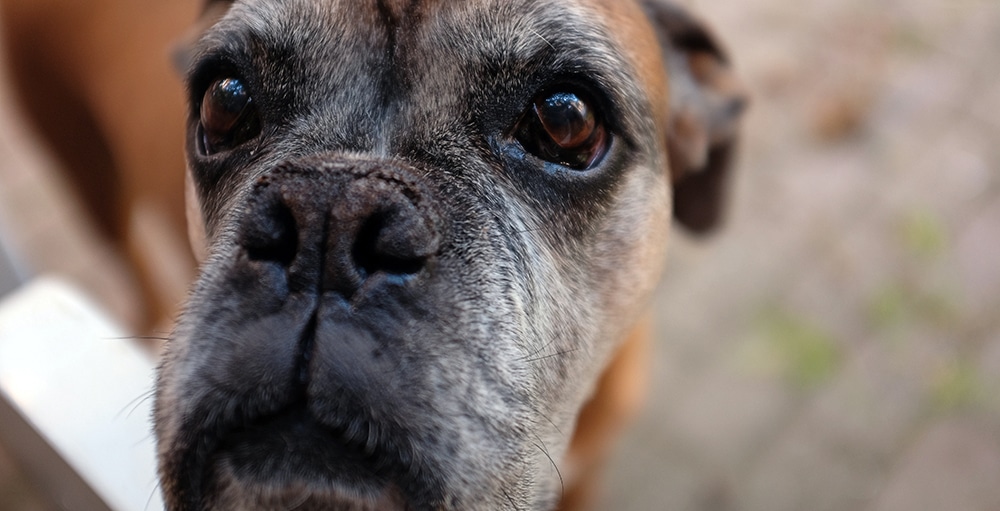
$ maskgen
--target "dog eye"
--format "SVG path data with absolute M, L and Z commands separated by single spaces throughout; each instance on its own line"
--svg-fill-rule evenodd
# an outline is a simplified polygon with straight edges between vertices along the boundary
M 539 96 L 522 118 L 515 132 L 515 137 L 527 151 L 544 160 L 578 170 L 584 170 L 592 166 L 604 155 L 607 145 L 607 132 L 591 102 L 581 94 L 570 92 L 557 92 Z
M 200 106 L 201 138 L 204 153 L 208 155 L 234 148 L 256 136 L 260 131 L 260 124 L 258 115 L 252 99 L 242 81 L 236 78 L 227 78 L 214 81 L 205 92 Z

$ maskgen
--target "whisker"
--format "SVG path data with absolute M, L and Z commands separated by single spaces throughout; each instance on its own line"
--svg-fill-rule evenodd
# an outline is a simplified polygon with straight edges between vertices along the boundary
M 543 231 L 543 227 L 536 227 L 534 228 L 530 228 L 522 230 L 513 231 L 514 234 L 523 234 L 539 232 Z
M 110 337 L 106 337 L 105 340 L 148 340 L 165 341 L 169 341 L 169 337 L 165 336 L 156 336 L 150 335 L 148 336 L 132 336 Z
M 532 33 L 548 45 L 552 50 L 556 50 L 555 46 L 554 46 L 544 37 L 536 31 L 530 27 L 526 27 L 528 31 Z
M 145 435 L 139 440 L 132 444 L 131 448 L 135 448 L 152 440 L 155 442 L 155 433 L 151 432 Z
M 548 459 L 555 470 L 560 481 L 560 501 L 562 501 L 565 495 L 565 489 L 564 480 L 560 470 L 558 466 L 554 460 L 550 455 L 547 450 L 544 446 L 544 442 L 536 435 L 533 432 L 533 436 L 537 439 L 539 443 L 533 443 Z
M 291 507 L 288 508 L 288 511 L 293 511 L 300 508 L 305 505 L 309 498 L 308 492 L 305 491 L 304 490 L 298 501 L 292 503 Z
M 544 413 L 538 408 L 531 404 L 526 405 L 529 406 L 535 414 L 542 418 L 552 426 L 558 433 L 562 434 L 562 432 L 558 425 L 553 421 Z
M 510 504 L 515 511 L 520 511 L 520 508 L 516 505 L 514 501 L 507 491 L 501 487 L 500 490 L 507 499 Z
M 114 416 L 114 420 L 120 419 L 127 409 L 129 411 L 125 414 L 125 418 L 129 418 L 134 411 L 147 400 L 154 396 L 154 389 L 151 389 L 144 392 L 129 402 Z
M 537 355 L 553 344 L 555 341 L 555 337 L 548 342 L 523 357 L 516 359 L 516 361 L 523 361 L 533 357 Z
M 150 492 L 149 496 L 143 509 L 144 511 L 148 511 L 150 505 L 158 489 L 161 489 L 160 481 L 157 479 L 155 484 L 153 488 Z
M 527 362 L 535 362 L 555 357 L 566 355 L 579 350 L 579 348 L 574 348 L 562 351 L 538 357 L 532 358 L 527 360 Z

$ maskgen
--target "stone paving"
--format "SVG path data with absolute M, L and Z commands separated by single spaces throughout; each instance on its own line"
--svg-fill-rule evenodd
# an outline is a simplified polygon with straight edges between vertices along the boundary
M 1000 511 L 1000 345 L 1000 3 L 995 0 L 800 0 L 684 1 L 711 22 L 726 41 L 753 97 L 729 224 L 716 236 L 702 241 L 675 234 L 665 279 L 654 307 L 658 335 L 648 407 L 621 443 L 609 469 L 602 509 L 693 511 Z M 23 482 L 23 477 L 0 449 L 0 509 L 18 511 L 47 509 Z M 23 140 L 0 128 L 0 198 L 12 144 Z M 38 267 L 57 267 L 60 262 L 40 254 Z M 100 248 L 81 247 L 79 252 L 92 254 Z

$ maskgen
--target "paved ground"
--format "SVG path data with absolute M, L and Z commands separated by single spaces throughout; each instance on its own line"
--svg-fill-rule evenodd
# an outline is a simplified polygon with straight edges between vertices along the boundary
M 800 0 L 687 1 L 708 18 L 727 41 L 754 98 L 730 223 L 722 234 L 705 242 L 676 237 L 655 310 L 659 328 L 654 382 L 646 412 L 623 441 L 610 469 L 604 509 L 702 511 L 839 511 L 1000 510 L 1000 338 L 1000 59 L 1000 3 L 993 0 Z M 0 450 L 0 510 L 45 509 L 19 479 L 18 471 Z M 4 198 L 4 168 L 18 135 L 0 128 L 0 198 Z M 74 266 L 51 253 L 38 255 L 38 267 Z

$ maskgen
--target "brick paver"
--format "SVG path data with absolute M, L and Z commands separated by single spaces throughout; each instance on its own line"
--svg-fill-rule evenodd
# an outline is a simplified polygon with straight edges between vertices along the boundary
M 974 511 L 994 511 L 1000 508 L 1000 493 L 997 489 L 997 484 L 1000 479 L 1000 444 L 995 432 L 984 429 L 979 421 L 972 418 L 941 421 L 919 438 L 915 446 L 902 458 L 900 467 L 886 486 L 873 511 L 930 511 L 951 510 Z

